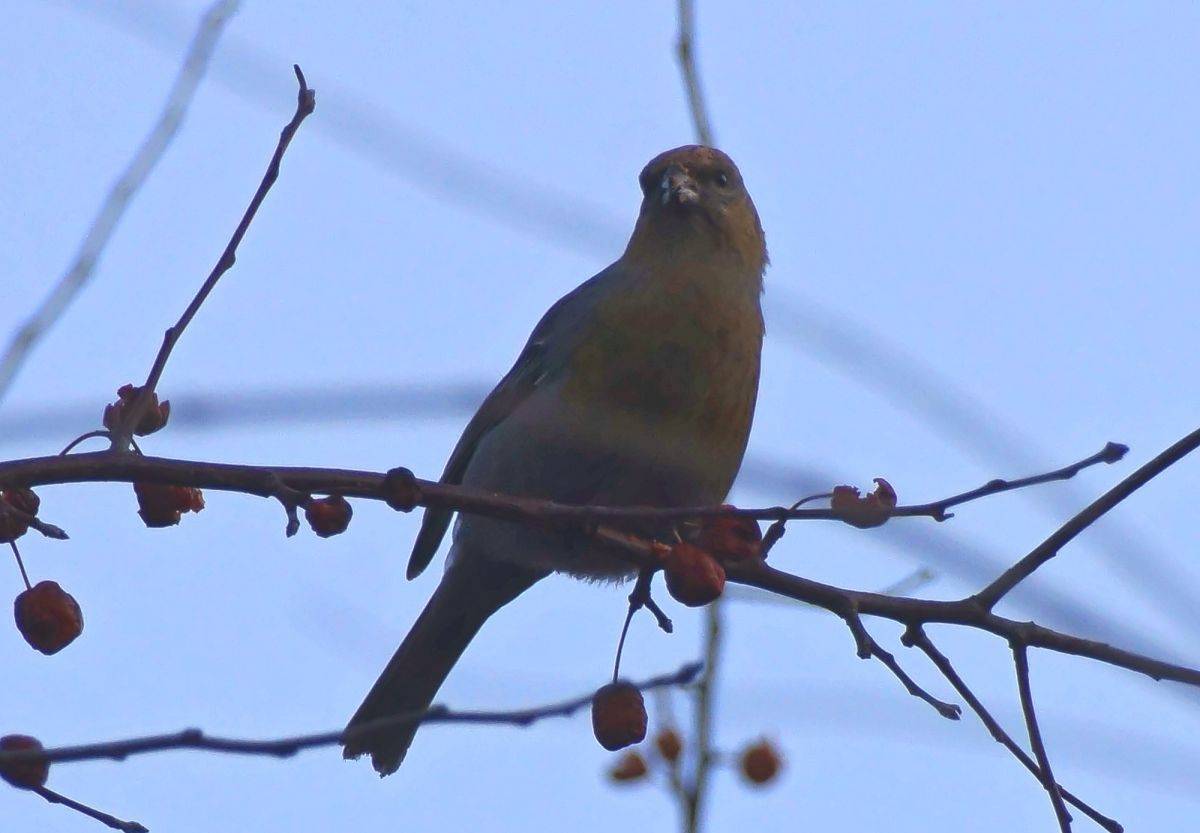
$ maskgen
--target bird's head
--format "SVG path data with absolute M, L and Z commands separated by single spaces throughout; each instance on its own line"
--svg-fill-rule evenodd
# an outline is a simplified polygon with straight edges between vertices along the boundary
M 767 263 L 767 252 L 760 220 L 737 167 L 729 156 L 717 149 L 699 145 L 688 145 L 661 153 L 646 165 L 639 177 L 643 198 L 639 218 L 625 256 L 651 257 L 658 253 L 674 258 L 736 262 L 760 277 Z

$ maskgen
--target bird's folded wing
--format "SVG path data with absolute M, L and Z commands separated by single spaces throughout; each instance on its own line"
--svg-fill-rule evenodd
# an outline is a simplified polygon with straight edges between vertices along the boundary
M 590 279 L 554 304 L 541 319 L 514 365 L 484 401 L 467 426 L 451 454 L 441 478 L 442 483 L 460 484 L 471 459 L 482 438 L 494 427 L 507 418 L 538 386 L 554 376 L 568 361 L 594 310 L 597 290 L 616 281 L 620 272 L 619 261 Z M 451 522 L 453 510 L 432 508 L 426 510 L 407 568 L 407 576 L 410 580 L 420 574 L 430 563 Z

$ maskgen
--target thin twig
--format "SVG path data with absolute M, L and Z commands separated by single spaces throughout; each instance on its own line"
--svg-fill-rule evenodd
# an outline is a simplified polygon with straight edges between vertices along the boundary
M 59 453 L 60 456 L 64 456 L 84 441 L 95 438 L 108 438 L 111 442 L 111 433 L 106 429 L 100 429 L 84 433 L 70 441 Z
M 1027 648 L 1024 643 L 1014 640 L 1011 644 L 1022 708 L 1032 749 L 1040 770 L 1040 780 L 1050 797 L 1061 832 L 1070 833 L 1072 819 L 1066 808 L 1060 788 L 1053 774 L 1038 724 L 1030 686 Z
M 760 547 L 761 558 L 767 558 L 770 552 L 786 532 L 786 518 L 780 518 L 772 523 L 764 534 Z M 792 512 L 809 502 L 822 499 L 829 499 L 834 495 L 830 492 L 807 496 L 798 500 L 789 507 Z
M 705 652 L 704 670 L 695 688 L 695 762 L 692 780 L 685 788 L 683 813 L 685 829 L 689 833 L 699 833 L 704 805 L 710 783 L 710 776 L 715 759 L 712 736 L 714 720 L 715 689 L 722 646 L 723 621 L 721 604 L 719 600 L 708 605 L 705 610 L 704 648 Z
M 961 678 L 948 659 L 932 642 L 920 626 L 911 626 L 906 631 L 902 640 L 905 645 L 918 647 L 924 652 L 976 714 L 993 739 L 1002 745 L 1042 783 L 1042 772 L 1038 766 L 1001 726 Z M 1110 833 L 1123 833 L 1124 828 L 1120 823 L 1104 815 L 1060 785 L 1062 797 Z
M 1072 539 L 1160 473 L 1200 446 L 1200 428 L 1181 439 L 1119 483 L 1079 513 L 974 597 L 978 603 L 991 610 L 1001 598 L 1053 557 Z
M 292 118 L 282 131 L 272 158 L 256 192 L 216 264 L 177 322 L 165 332 L 162 345 L 154 361 L 144 384 L 130 406 L 119 429 L 113 432 L 111 449 L 123 451 L 133 431 L 148 407 L 159 380 L 175 345 L 219 280 L 235 263 L 237 249 L 267 194 L 278 177 L 282 158 L 302 122 L 315 108 L 315 92 L 307 86 L 303 73 L 298 65 L 293 65 L 299 87 L 296 110 Z
M 955 704 L 945 702 L 933 696 L 920 686 L 904 671 L 891 653 L 882 648 L 866 629 L 858 613 L 851 611 L 842 616 L 855 639 L 858 656 L 863 659 L 876 658 L 897 677 L 909 694 L 926 702 L 943 717 L 952 720 L 960 720 L 961 708 Z
M 451 710 L 443 706 L 391 716 L 345 729 L 274 739 L 259 740 L 210 736 L 198 729 L 188 729 L 174 733 L 122 740 L 36 750 L 0 751 L 0 768 L 35 761 L 59 763 L 89 760 L 124 760 L 132 756 L 173 749 L 192 749 L 224 753 L 286 758 L 311 748 L 339 745 L 410 724 L 472 724 L 528 726 L 551 717 L 567 717 L 592 704 L 593 692 L 568 700 L 536 708 L 500 711 Z M 688 663 L 672 673 L 652 677 L 635 685 L 641 691 L 689 685 L 701 671 L 701 663 Z
M 50 803 L 62 805 L 100 822 L 113 829 L 129 833 L 149 833 L 148 829 L 136 821 L 126 821 L 77 801 L 40 785 L 31 789 Z
M 952 507 L 987 496 L 1040 484 L 1071 479 L 1082 470 L 1101 463 L 1112 464 L 1121 460 L 1129 450 L 1128 446 L 1119 443 L 1109 442 L 1097 453 L 1089 457 L 1057 470 L 1014 480 L 995 479 L 975 489 L 928 504 L 907 507 L 908 511 L 914 514 L 927 514 L 940 522 L 954 516 L 946 510 Z
M 682 75 L 693 124 L 700 143 L 711 147 L 715 146 L 713 134 L 695 58 L 695 24 L 694 3 L 690 0 L 678 0 L 678 21 L 679 25 L 676 52 Z
M 72 262 L 50 294 L 14 334 L 0 362 L 0 400 L 4 396 L 37 342 L 51 329 L 90 278 L 127 206 L 159 161 L 177 133 L 206 69 L 219 37 L 238 6 L 237 0 L 217 0 L 203 15 L 180 70 L 167 97 L 166 103 L 155 124 L 123 171 L 111 187 Z

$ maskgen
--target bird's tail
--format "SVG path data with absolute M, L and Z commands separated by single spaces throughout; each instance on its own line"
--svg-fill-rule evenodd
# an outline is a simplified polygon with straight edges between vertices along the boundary
M 493 613 L 543 577 L 544 573 L 534 573 L 510 564 L 493 562 L 480 558 L 460 558 L 453 561 L 430 600 L 347 726 L 352 729 L 368 722 L 395 715 L 427 709 L 447 676 L 481 626 Z M 376 771 L 382 776 L 394 772 L 403 760 L 418 727 L 414 722 L 348 740 L 344 745 L 344 758 L 355 758 L 369 752 Z

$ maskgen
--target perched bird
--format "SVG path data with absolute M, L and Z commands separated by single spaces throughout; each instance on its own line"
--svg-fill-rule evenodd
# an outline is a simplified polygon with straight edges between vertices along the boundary
M 574 504 L 681 506 L 718 504 L 725 498 L 740 467 L 749 436 L 757 393 L 764 328 L 760 303 L 767 252 L 759 218 L 734 161 L 718 149 L 686 145 L 663 153 L 649 162 L 639 176 L 643 198 L 634 231 L 621 258 L 555 303 L 539 322 L 517 360 L 470 421 L 446 464 L 442 482 Z M 590 580 L 618 580 L 630 576 L 632 567 L 590 539 L 465 513 L 457 523 L 443 578 L 426 606 L 348 726 L 426 708 L 473 637 L 491 614 L 555 570 Z M 394 728 L 345 743 L 346 758 L 368 753 L 381 776 L 395 771 L 404 758 L 417 727 Z M 408 564 L 409 579 L 428 566 L 451 522 L 451 510 L 427 509 Z M 665 537 L 674 530 L 642 526 L 643 534 Z

